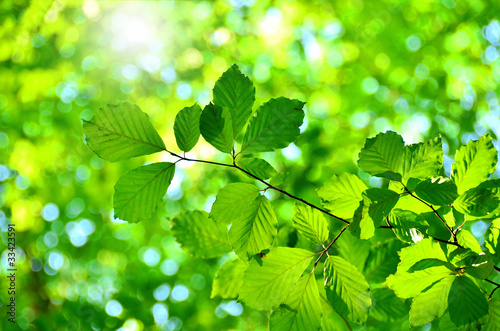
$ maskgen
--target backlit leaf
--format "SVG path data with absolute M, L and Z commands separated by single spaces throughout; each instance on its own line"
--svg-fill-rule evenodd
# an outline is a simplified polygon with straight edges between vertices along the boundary
M 174 132 L 177 144 L 180 149 L 185 152 L 188 152 L 195 146 L 199 139 L 200 133 L 200 118 L 202 111 L 199 105 L 195 104 L 192 106 L 183 108 L 176 116 L 174 124 Z

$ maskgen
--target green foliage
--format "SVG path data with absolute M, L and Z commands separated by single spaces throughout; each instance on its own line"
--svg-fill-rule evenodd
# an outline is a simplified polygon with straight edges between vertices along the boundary
M 250 80 L 234 65 L 214 84 L 214 103 L 210 103 L 202 110 L 196 105 L 182 109 L 175 119 L 174 130 L 178 146 L 184 153 L 194 148 L 200 133 L 207 142 L 226 155 L 227 163 L 187 158 L 161 147 L 179 160 L 206 163 L 239 171 L 252 183 L 234 182 L 223 185 L 216 197 L 210 212 L 192 211 L 183 213 L 173 219 L 171 231 L 184 250 L 196 257 L 208 259 L 224 256 L 229 260 L 218 270 L 212 285 L 211 298 L 237 299 L 252 309 L 270 311 L 270 330 L 326 330 L 338 327 L 331 313 L 335 312 L 349 323 L 378 326 L 406 321 L 410 327 L 423 326 L 438 319 L 443 328 L 462 328 L 484 324 L 490 327 L 496 323 L 496 304 L 488 306 L 484 281 L 499 286 L 489 279 L 498 261 L 499 220 L 494 220 L 485 243 L 486 252 L 465 225 L 479 219 L 495 218 L 499 213 L 499 185 L 497 180 L 488 180 L 496 165 L 497 155 L 489 135 L 468 143 L 457 152 L 451 178 L 444 176 L 442 144 L 440 137 L 422 143 L 405 145 L 403 138 L 395 132 L 387 131 L 367 140 L 359 155 L 359 169 L 371 175 L 384 178 L 382 187 L 369 187 L 356 175 L 345 173 L 334 176 L 316 191 L 326 210 L 275 186 L 286 182 L 287 173 L 278 173 L 271 164 L 255 155 L 243 156 L 239 154 L 269 152 L 285 147 L 298 138 L 303 118 L 303 102 L 282 97 L 266 102 L 250 117 L 255 91 Z M 129 222 L 148 218 L 162 201 L 174 173 L 174 163 L 155 163 L 132 170 L 117 182 L 114 203 L 115 215 Z M 281 224 L 278 232 L 278 222 L 268 190 L 281 193 L 297 201 L 290 221 Z M 128 140 L 133 151 L 116 155 L 108 151 L 108 141 L 100 141 L 100 132 L 88 130 L 89 122 L 85 123 L 88 144 L 100 155 L 107 152 L 113 160 L 135 156 L 139 139 Z M 147 119 L 135 106 L 109 106 L 96 114 L 106 114 L 116 109 Z M 131 116 L 120 118 L 106 116 L 108 127 L 117 127 Z M 345 223 L 342 229 L 324 217 Z M 324 269 L 323 277 L 315 272 L 321 263 Z M 300 236 L 292 235 L 295 229 Z M 151 127 L 148 132 L 157 133 Z

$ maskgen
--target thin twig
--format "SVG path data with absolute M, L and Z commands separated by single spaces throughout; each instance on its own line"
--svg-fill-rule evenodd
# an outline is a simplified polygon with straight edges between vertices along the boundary
M 453 239 L 454 244 L 455 243 L 458 243 L 458 241 L 454 232 L 453 229 L 450 228 L 446 222 L 432 205 L 428 203 L 412 193 L 407 187 L 403 185 L 404 188 L 407 193 L 414 198 L 418 200 L 430 208 L 434 213 L 442 222 L 451 234 Z
M 456 246 L 460 248 L 465 248 L 462 246 L 457 242 L 452 242 L 445 240 L 433 237 L 431 237 L 433 240 L 447 244 Z
M 492 291 L 489 296 L 488 299 L 491 299 L 492 296 L 497 289 L 500 288 L 500 284 L 499 284 L 488 279 L 486 279 L 484 280 L 496 286 Z

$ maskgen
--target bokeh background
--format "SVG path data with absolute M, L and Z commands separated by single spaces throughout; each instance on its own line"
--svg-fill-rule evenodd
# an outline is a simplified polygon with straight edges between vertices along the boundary
M 169 233 L 171 218 L 184 210 L 209 209 L 219 189 L 229 182 L 250 180 L 234 173 L 206 165 L 181 163 L 160 209 L 150 220 L 131 225 L 112 217 L 113 185 L 128 170 L 151 161 L 170 160 L 168 155 L 157 154 L 119 163 L 103 162 L 85 146 L 80 121 L 92 117 L 92 111 L 109 103 L 128 101 L 138 104 L 148 114 L 170 150 L 177 150 L 172 128 L 176 112 L 196 102 L 203 106 L 211 100 L 211 90 L 218 77 L 234 62 L 254 81 L 257 93 L 256 106 L 272 97 L 285 96 L 307 102 L 302 137 L 283 151 L 262 155 L 279 170 L 290 172 L 286 190 L 319 205 L 315 190 L 334 173 L 357 172 L 355 163 L 366 138 L 388 128 L 400 132 L 409 144 L 441 134 L 445 150 L 445 172 L 449 172 L 456 147 L 489 131 L 496 143 L 500 128 L 499 88 L 500 78 L 500 2 L 492 0 L 462 1 L 447 0 L 317 1 L 261 0 L 191 1 L 136 1 L 0 0 L 0 193 L 1 259 L 0 330 L 267 330 L 267 315 L 250 309 L 233 300 L 210 299 L 211 282 L 217 270 L 230 256 L 206 261 L 194 259 L 184 253 Z M 7 223 L 17 224 L 17 325 L 13 328 L 6 318 Z M 273 194 L 273 204 L 283 230 L 280 236 L 294 236 L 286 230 L 294 202 Z M 225 160 L 202 140 L 190 155 L 211 160 Z M 477 222 L 472 231 L 481 240 L 487 224 Z M 358 174 L 375 186 L 381 183 Z

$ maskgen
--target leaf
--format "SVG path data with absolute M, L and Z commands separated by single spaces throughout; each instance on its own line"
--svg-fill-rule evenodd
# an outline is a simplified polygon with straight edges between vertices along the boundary
M 364 269 L 361 269 L 365 277 L 369 284 L 376 283 L 380 284 L 385 282 L 388 276 L 396 272 L 397 264 L 400 261 L 397 252 L 402 247 L 402 243 L 396 240 L 392 240 L 383 244 L 378 244 L 371 250 L 365 265 Z
M 321 326 L 322 306 L 316 281 L 313 272 L 301 277 L 284 303 L 277 309 L 273 313 L 270 318 L 270 330 L 275 331 L 287 331 L 318 330 Z
M 341 315 L 356 323 L 361 324 L 366 322 L 372 302 L 368 284 L 363 275 L 358 269 L 348 262 L 341 258 L 336 256 L 329 256 L 325 262 L 325 267 L 324 272 L 327 297 L 333 308 Z
M 489 316 L 486 325 L 480 330 L 487 331 L 495 331 L 500 329 L 500 300 L 495 298 L 491 298 L 489 301 Z
M 410 327 L 425 325 L 437 318 L 442 316 L 446 310 L 448 305 L 448 295 L 454 282 L 455 276 L 451 275 L 444 278 L 414 298 L 410 312 Z
M 407 182 L 409 178 L 427 178 L 437 176 L 442 166 L 443 160 L 442 142 L 440 137 L 436 137 L 424 143 L 421 143 L 405 146 L 404 155 L 402 163 L 402 168 L 403 182 Z
M 249 153 L 268 152 L 287 147 L 292 142 L 296 140 L 300 134 L 299 128 L 302 124 L 304 116 L 303 107 L 305 103 L 298 100 L 281 97 L 276 99 L 272 99 L 258 108 L 255 115 L 250 121 L 244 136 L 240 153 Z
M 262 159 L 254 158 L 243 158 L 236 163 L 244 170 L 259 178 L 263 180 L 267 179 L 277 174 L 277 171 L 266 161 Z
M 452 204 L 458 196 L 456 185 L 452 181 L 447 178 L 441 177 L 435 177 L 433 178 L 428 178 L 427 180 L 419 182 L 414 189 L 414 193 L 420 198 L 430 204 L 440 206 Z
M 232 118 L 232 126 L 233 138 L 235 139 L 249 119 L 252 113 L 252 107 L 255 100 L 255 89 L 251 80 L 241 72 L 236 64 L 233 64 L 217 81 L 213 89 L 213 100 L 214 104 L 228 110 Z
M 374 235 L 375 227 L 379 226 L 389 214 L 394 206 L 396 205 L 400 195 L 391 190 L 383 188 L 372 188 L 366 190 L 362 193 L 363 199 L 355 213 L 350 228 L 350 230 L 353 234 L 361 239 L 369 239 Z
M 224 299 L 234 299 L 238 297 L 241 288 L 243 284 L 243 277 L 248 265 L 238 258 L 237 260 L 229 261 L 224 264 L 219 270 L 214 280 L 212 285 L 211 298 L 218 296 Z
M 161 203 L 175 172 L 175 166 L 173 163 L 161 162 L 147 165 L 131 170 L 120 178 L 114 187 L 115 191 L 113 199 L 114 217 L 131 222 L 137 222 L 151 217 Z
M 282 173 L 278 173 L 272 177 L 269 183 L 271 183 L 269 184 L 276 187 L 284 183 L 286 180 L 288 176 L 288 172 L 280 172 Z
M 415 271 L 411 273 L 398 271 L 397 273 L 388 277 L 386 283 L 389 288 L 393 290 L 398 297 L 405 299 L 414 297 L 418 295 L 427 288 L 436 282 L 448 276 L 452 275 L 452 271 L 445 266 L 435 266 Z
M 455 279 L 449 293 L 448 304 L 451 321 L 458 327 L 474 322 L 484 316 L 488 313 L 488 305 L 485 296 L 472 280 L 465 276 L 457 276 Z
M 455 163 L 452 165 L 451 178 L 456 184 L 459 195 L 477 186 L 488 179 L 489 175 L 493 173 L 496 167 L 497 159 L 497 152 L 492 142 L 492 138 L 487 134 L 477 140 L 468 142 L 467 145 L 460 147 L 457 151 L 455 157 Z
M 217 223 L 213 220 L 209 218 L 209 214 L 203 211 L 189 211 L 173 219 L 172 234 L 186 251 L 196 257 L 207 258 L 215 258 L 231 251 L 228 241 L 227 227 L 223 224 Z
M 495 219 L 489 228 L 487 237 L 485 241 L 485 246 L 491 254 L 498 258 L 500 255 L 500 219 Z
M 278 222 L 271 204 L 265 196 L 259 194 L 250 204 L 240 210 L 238 217 L 233 218 L 233 223 L 229 232 L 229 240 L 236 254 L 242 259 L 249 259 L 254 255 L 269 247 L 277 233 L 277 226 Z
M 340 256 L 352 264 L 359 270 L 364 270 L 365 264 L 368 257 L 371 253 L 371 245 L 368 241 L 359 239 L 355 237 L 350 233 L 346 231 L 338 239 L 335 243 Z
M 395 296 L 391 290 L 387 288 L 378 288 L 371 291 L 374 297 L 374 303 L 373 307 L 370 311 L 370 317 L 378 321 L 384 322 L 391 321 L 395 321 L 399 320 L 405 316 L 408 316 L 409 305 L 407 305 L 405 301 Z
M 321 244 L 325 243 L 328 239 L 329 233 L 327 221 L 321 212 L 306 205 L 296 204 L 293 211 L 293 219 L 292 217 L 293 224 L 297 231 L 310 241 L 316 244 Z
M 174 124 L 174 133 L 178 147 L 184 152 L 188 152 L 195 146 L 199 139 L 200 133 L 200 117 L 202 113 L 202 110 L 199 105 L 195 104 L 192 106 L 183 108 L 176 116 Z
M 297 282 L 314 257 L 314 253 L 299 248 L 275 247 L 259 262 L 255 259 L 251 260 L 244 277 L 244 283 L 241 289 L 239 299 L 251 307 L 258 310 L 269 310 L 277 307 L 287 299 L 293 287 Z
M 237 219 L 241 218 L 244 216 L 242 212 L 244 210 L 259 196 L 259 188 L 253 184 L 241 183 L 230 183 L 220 190 L 212 207 L 210 214 L 211 217 L 218 222 L 226 223 L 230 223 Z
M 423 237 L 422 232 L 424 234 L 429 225 L 423 216 L 420 215 L 413 212 L 399 209 L 393 209 L 388 218 L 389 224 L 393 227 L 393 231 L 399 240 L 409 243 L 413 242 L 417 242 Z
M 482 249 L 479 243 L 475 237 L 474 237 L 470 231 L 463 229 L 457 234 L 457 239 L 459 244 L 466 248 L 470 248 L 473 252 L 478 253 L 482 253 Z
M 234 147 L 232 119 L 230 112 L 226 109 L 210 103 L 204 108 L 200 118 L 200 131 L 205 140 L 218 150 L 224 153 L 231 153 Z
M 489 190 L 481 188 L 474 188 L 467 191 L 461 195 L 457 198 L 453 205 L 455 209 L 461 213 L 468 215 L 481 217 L 488 216 L 492 212 L 499 206 L 500 202 L 497 196 Z
M 165 146 L 161 138 L 150 122 L 147 114 L 141 111 L 138 106 L 127 103 L 122 103 L 115 105 L 108 105 L 97 110 L 90 121 L 83 120 L 83 129 L 87 145 L 101 158 L 114 162 L 128 159 L 132 157 L 151 154 L 165 150 Z
M 362 194 L 368 187 L 355 175 L 347 173 L 344 173 L 338 176 L 334 175 L 321 187 L 317 191 L 319 196 L 322 200 L 323 206 L 333 212 L 337 216 L 346 219 L 352 218 L 362 198 Z
M 439 260 L 439 261 L 448 262 L 447 258 L 441 246 L 438 242 L 433 240 L 429 238 L 426 238 L 413 245 L 402 249 L 399 254 L 401 262 L 399 263 L 397 268 L 398 272 L 402 272 L 407 271 L 412 267 L 418 262 L 428 259 Z
M 361 170 L 371 175 L 379 177 L 384 177 L 393 180 L 400 181 L 402 177 L 401 172 L 402 161 L 405 153 L 404 150 L 405 146 L 402 137 L 393 131 L 388 131 L 384 133 L 379 133 L 376 137 L 367 139 L 364 147 L 361 151 L 359 155 L 358 165 Z

